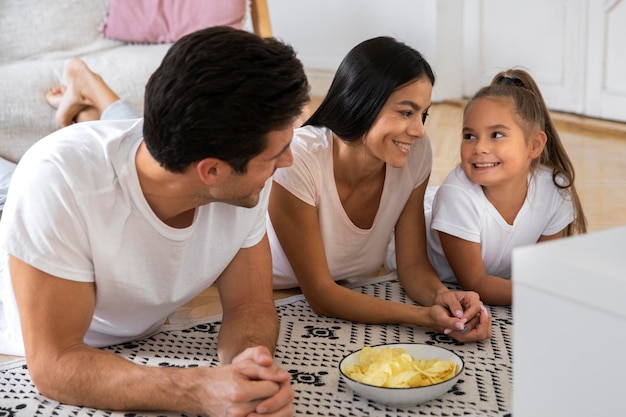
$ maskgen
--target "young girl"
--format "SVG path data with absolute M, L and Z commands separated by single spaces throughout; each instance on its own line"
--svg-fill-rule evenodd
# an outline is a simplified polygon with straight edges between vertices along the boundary
M 299 287 L 316 313 L 358 322 L 411 324 L 436 329 L 462 341 L 482 340 L 491 336 L 491 320 L 475 292 L 451 291 L 442 284 L 428 260 L 423 200 L 432 162 L 431 145 L 423 124 L 430 106 L 434 75 L 429 65 L 418 52 L 393 38 L 381 37 L 365 41 L 351 50 L 342 62 L 323 102 L 303 127 L 297 130 L 292 142 L 293 166 L 276 171 L 269 206 L 270 226 L 268 230 L 273 259 L 274 288 Z M 398 277 L 406 293 L 422 306 L 393 302 L 359 293 L 335 282 L 343 279 L 375 275 L 382 266 L 390 236 L 395 227 L 398 264 Z
M 443 281 L 453 281 L 455 277 L 465 289 L 478 292 L 485 303 L 507 305 L 512 303 L 511 260 L 512 250 L 517 247 L 586 232 L 586 221 L 580 201 L 574 185 L 574 169 L 555 128 L 538 86 L 526 71 L 514 69 L 497 74 L 490 85 L 479 90 L 469 102 L 464 113 L 461 150 L 461 163 L 448 176 L 436 192 L 432 207 L 432 217 L 429 238 L 429 257 Z

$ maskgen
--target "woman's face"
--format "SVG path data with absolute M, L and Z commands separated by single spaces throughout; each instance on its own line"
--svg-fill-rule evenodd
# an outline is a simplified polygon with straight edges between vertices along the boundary
M 372 155 L 393 167 L 403 167 L 406 163 L 409 154 L 415 142 L 426 137 L 426 133 L 423 121 L 431 104 L 432 84 L 428 78 L 424 77 L 407 84 L 393 92 L 385 103 L 368 132 L 362 140 Z

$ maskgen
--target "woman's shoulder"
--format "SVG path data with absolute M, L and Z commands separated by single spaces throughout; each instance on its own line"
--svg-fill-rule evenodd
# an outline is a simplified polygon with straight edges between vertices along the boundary
M 293 142 L 294 148 L 302 149 L 308 152 L 319 152 L 332 147 L 332 132 L 327 127 L 319 126 L 313 126 L 307 125 L 295 129 L 294 133 Z
M 432 160 L 432 147 L 430 137 L 427 135 L 424 137 L 416 140 L 411 150 L 409 161 L 414 163 L 417 161 L 422 162 L 425 160 Z
M 293 162 L 291 166 L 282 168 L 276 171 L 273 176 L 274 180 L 285 187 L 294 181 L 300 181 L 305 178 L 309 181 L 316 182 L 320 182 L 323 177 L 332 163 L 332 133 L 328 128 L 313 126 L 306 126 L 295 129 L 291 147 L 291 151 L 293 155 Z
M 309 126 L 306 126 L 295 129 L 291 149 L 293 156 L 293 163 L 292 167 L 284 169 L 288 171 L 289 169 L 298 170 L 298 167 L 305 168 L 315 171 L 326 165 L 332 161 L 332 132 L 327 127 Z
M 412 179 L 416 186 L 420 184 L 431 174 L 433 157 L 432 156 L 432 150 L 430 140 L 428 136 L 417 140 L 414 144 L 410 152 L 406 165 L 404 169 Z

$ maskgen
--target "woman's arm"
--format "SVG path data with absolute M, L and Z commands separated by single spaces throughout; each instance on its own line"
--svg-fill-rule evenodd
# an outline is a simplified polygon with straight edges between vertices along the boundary
M 318 314 L 335 317 L 355 322 L 374 323 L 409 323 L 427 326 L 431 325 L 427 311 L 416 307 L 380 299 L 362 294 L 337 284 L 330 275 L 319 224 L 317 209 L 296 197 L 279 184 L 274 183 L 270 197 L 269 214 L 277 236 L 298 280 L 299 286 L 314 311 Z
M 269 214 L 276 233 L 296 275 L 301 289 L 315 313 L 357 322 L 379 324 L 383 323 L 410 324 L 431 328 L 441 331 L 445 329 L 462 329 L 465 321 L 451 316 L 444 307 L 438 304 L 428 307 L 417 306 L 385 300 L 360 293 L 344 287 L 336 283 L 330 274 L 326 257 L 316 208 L 303 202 L 278 184 L 274 183 L 269 204 Z M 474 331 L 468 335 L 455 331 L 456 337 L 463 341 L 476 340 Z M 437 291 L 443 287 L 444 293 L 451 293 L 440 284 L 433 285 L 430 291 L 432 300 L 438 297 Z
M 442 283 L 439 277 L 428 259 L 425 218 L 424 211 L 424 196 L 428 181 L 428 177 L 420 186 L 414 189 L 401 214 L 396 224 L 395 235 L 396 259 L 399 279 L 408 295 L 417 302 L 423 305 L 434 305 L 437 295 L 448 290 Z
M 477 293 L 465 291 L 451 291 L 443 285 L 428 259 L 427 250 L 426 228 L 424 210 L 424 196 L 427 186 L 428 178 L 422 184 L 413 191 L 402 212 L 395 228 L 396 259 L 398 267 L 398 277 L 408 295 L 414 300 L 423 305 L 433 305 L 445 308 L 439 313 L 443 315 L 436 320 L 441 323 L 447 318 L 461 318 L 468 323 L 469 332 L 464 334 L 455 331 L 450 333 L 456 327 L 446 327 L 446 333 L 458 340 L 464 341 L 481 340 L 491 336 L 491 322 Z

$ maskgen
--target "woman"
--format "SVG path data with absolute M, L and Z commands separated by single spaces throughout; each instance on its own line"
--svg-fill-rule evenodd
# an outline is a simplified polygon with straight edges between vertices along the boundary
M 294 164 L 275 173 L 269 208 L 269 233 L 274 266 L 274 288 L 299 287 L 316 313 L 358 322 L 413 324 L 441 331 L 460 341 L 471 341 L 489 338 L 491 334 L 490 318 L 475 292 L 452 292 L 444 286 L 428 261 L 423 202 L 432 163 L 431 147 L 424 125 L 430 106 L 434 75 L 429 65 L 417 51 L 390 37 L 378 37 L 363 42 L 351 50 L 340 65 L 326 97 L 302 128 L 297 130 L 292 143 Z M 353 291 L 335 282 L 347 278 L 374 275 L 384 262 L 388 243 L 394 229 L 398 277 L 405 291 L 419 306 L 387 301 Z

